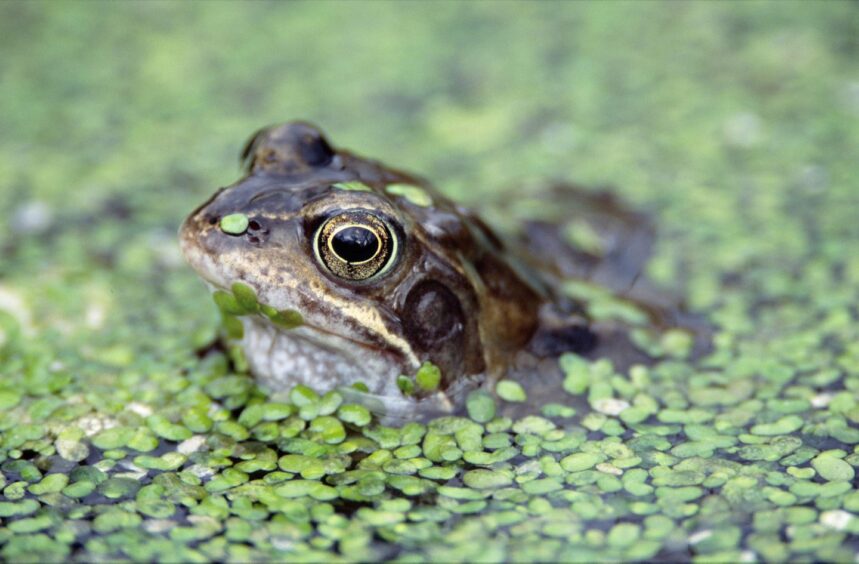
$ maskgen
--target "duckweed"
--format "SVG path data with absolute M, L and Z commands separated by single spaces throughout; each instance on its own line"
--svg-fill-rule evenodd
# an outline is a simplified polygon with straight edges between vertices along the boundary
M 346 433 L 342 424 L 337 418 L 329 416 L 321 416 L 314 419 L 311 423 L 309 429 L 311 433 L 318 434 L 325 443 L 332 444 L 341 443 L 346 437 Z
M 411 203 L 417 206 L 424 207 L 431 206 L 433 202 L 431 197 L 427 191 L 418 186 L 400 183 L 388 184 L 385 189 L 388 194 L 395 196 L 401 196 Z
M 300 312 L 293 310 L 284 310 L 276 311 L 271 308 L 266 308 L 262 310 L 270 320 L 276 325 L 285 329 L 293 329 L 302 326 L 304 323 L 304 319 Z
M 415 377 L 415 381 L 418 387 L 427 391 L 433 391 L 437 389 L 441 381 L 441 372 L 439 368 L 431 363 L 427 362 L 424 362 L 418 371 Z
M 527 396 L 522 386 L 517 382 L 510 380 L 500 380 L 496 386 L 496 394 L 502 399 L 509 402 L 523 402 L 527 400 Z
M 249 224 L 249 219 L 245 214 L 239 213 L 232 213 L 234 214 L 229 214 L 221 218 L 219 226 L 223 232 L 232 235 L 240 235 L 246 232 Z
M 69 477 L 64 474 L 52 474 L 45 476 L 39 483 L 28 486 L 28 491 L 34 495 L 38 496 L 51 493 L 56 493 L 65 488 L 69 481 Z
M 259 309 L 259 305 L 255 291 L 249 286 L 240 282 L 232 283 L 231 290 L 238 308 L 242 311 L 249 313 L 255 312 Z
M 831 481 L 848 481 L 853 479 L 855 472 L 852 466 L 832 453 L 828 452 L 823 452 L 811 460 L 811 465 L 824 480 Z
M 148 417 L 146 422 L 152 432 L 159 437 L 167 440 L 179 442 L 191 437 L 192 433 L 189 429 L 181 425 L 172 423 L 164 416 L 156 414 Z
M 469 416 L 475 421 L 479 423 L 485 423 L 494 418 L 496 411 L 496 406 L 494 401 L 488 393 L 479 390 L 470 392 L 466 400 L 466 405 Z
M 371 188 L 365 184 L 359 181 L 350 181 L 348 182 L 340 182 L 333 184 L 333 187 L 337 189 L 349 191 L 355 191 L 372 192 Z
M 340 420 L 346 423 L 361 427 L 365 426 L 370 423 L 372 417 L 370 411 L 366 408 L 364 406 L 351 404 L 347 404 L 340 407 L 338 411 L 338 416 Z

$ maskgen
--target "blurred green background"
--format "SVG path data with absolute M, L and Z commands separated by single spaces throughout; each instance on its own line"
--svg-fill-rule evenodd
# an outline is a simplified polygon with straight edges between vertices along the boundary
M 1 275 L 29 295 L 62 280 L 58 293 L 77 292 L 128 270 L 132 281 L 158 256 L 169 263 L 170 277 L 191 278 L 190 270 L 175 264 L 174 231 L 183 216 L 217 188 L 238 178 L 237 154 L 244 140 L 263 124 L 299 118 L 319 123 L 335 143 L 424 174 L 454 196 L 479 207 L 532 181 L 559 178 L 595 185 L 609 185 L 644 208 L 661 212 L 663 240 L 683 235 L 652 268 L 663 282 L 690 282 L 699 268 L 742 269 L 753 257 L 777 255 L 802 260 L 807 229 L 834 235 L 831 246 L 859 232 L 855 214 L 859 102 L 859 21 L 855 3 L 728 3 L 396 2 L 190 3 L 148 1 L 132 3 L 4 3 L 0 8 L 0 152 L 3 260 Z M 203 295 L 191 310 L 206 307 Z
M 645 209 L 658 212 L 664 250 L 653 263 L 651 273 L 664 284 L 685 287 L 695 305 L 711 305 L 717 293 L 712 270 L 741 270 L 761 259 L 802 268 L 810 251 L 806 233 L 814 232 L 817 246 L 838 247 L 859 234 L 855 216 L 859 102 L 859 19 L 855 3 L 728 3 L 396 2 L 190 3 L 148 1 L 132 3 L 5 3 L 0 6 L 0 171 L 0 223 L 4 257 L 0 270 L 12 302 L 24 300 L 30 321 L 44 328 L 76 325 L 90 308 L 90 328 L 107 329 L 118 341 L 170 331 L 181 350 L 183 335 L 212 317 L 207 300 L 176 253 L 174 232 L 182 218 L 216 188 L 238 178 L 238 151 L 248 136 L 263 124 L 299 118 L 319 123 L 335 143 L 426 175 L 453 196 L 484 208 L 531 182 L 555 178 L 611 187 Z M 148 309 L 156 287 L 181 314 L 169 323 Z M 130 324 L 121 304 L 150 325 Z
M 335 144 L 425 175 L 453 197 L 491 212 L 494 201 L 513 198 L 533 182 L 556 178 L 611 188 L 655 217 L 661 239 L 648 273 L 663 286 L 680 289 L 717 330 L 717 355 L 707 375 L 718 383 L 765 373 L 755 398 L 780 397 L 793 374 L 836 374 L 789 393 L 806 398 L 831 385 L 835 391 L 854 390 L 859 361 L 856 303 L 859 299 L 859 6 L 854 2 L 241 2 L 145 2 L 0 2 L 0 237 L 0 428 L 4 435 L 0 458 L 20 458 L 25 449 L 51 448 L 54 437 L 75 417 L 118 418 L 130 426 L 142 424 L 126 408 L 131 402 L 151 406 L 176 421 L 183 413 L 176 397 L 189 383 L 183 376 L 200 364 L 194 349 L 211 341 L 217 329 L 215 307 L 178 252 L 175 233 L 182 218 L 218 188 L 239 178 L 238 152 L 249 135 L 263 125 L 295 118 L 321 125 Z M 745 359 L 732 374 L 731 354 Z M 756 407 L 763 420 L 781 417 Z M 0 545 L 10 536 L 0 527 Z

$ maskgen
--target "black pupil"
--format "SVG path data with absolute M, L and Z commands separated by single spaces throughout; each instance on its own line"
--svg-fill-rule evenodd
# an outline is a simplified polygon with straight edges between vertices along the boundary
M 333 237 L 332 244 L 332 248 L 337 255 L 342 259 L 350 263 L 359 263 L 370 259 L 376 254 L 379 247 L 379 241 L 377 237 L 371 230 L 361 227 L 348 227 L 337 232 Z

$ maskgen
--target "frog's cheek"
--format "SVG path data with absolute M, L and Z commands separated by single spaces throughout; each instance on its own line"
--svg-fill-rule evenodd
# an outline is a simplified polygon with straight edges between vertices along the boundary
M 451 366 L 461 362 L 464 348 L 463 343 L 466 321 L 461 303 L 455 294 L 443 284 L 434 280 L 424 280 L 413 287 L 406 298 L 401 314 L 404 334 L 406 338 L 419 353 L 429 354 L 434 360 Z

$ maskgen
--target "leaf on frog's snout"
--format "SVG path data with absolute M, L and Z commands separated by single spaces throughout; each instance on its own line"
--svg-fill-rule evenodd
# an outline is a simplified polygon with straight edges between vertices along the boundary
M 220 227 L 223 232 L 232 235 L 241 235 L 247 230 L 249 223 L 249 219 L 245 214 L 239 213 L 225 215 L 220 221 Z

